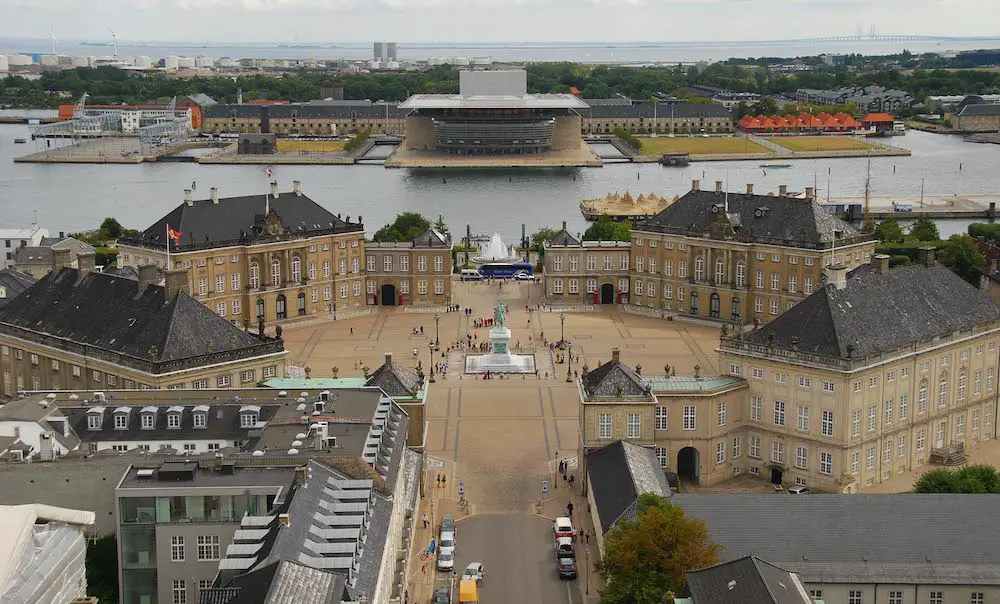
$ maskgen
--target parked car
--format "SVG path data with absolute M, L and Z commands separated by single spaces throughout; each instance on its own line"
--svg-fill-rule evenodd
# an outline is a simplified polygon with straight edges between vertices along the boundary
M 441 552 L 454 552 L 455 546 L 455 536 L 454 532 L 447 531 L 449 532 L 442 531 L 439 537 L 438 547 Z
M 573 579 L 577 578 L 577 566 L 575 556 L 566 556 L 560 555 L 558 558 L 558 570 L 560 578 Z
M 444 515 L 441 521 L 440 532 L 446 532 L 457 533 L 454 517 L 451 515 Z
M 560 537 L 555 540 L 555 551 L 557 557 L 570 555 L 575 556 L 575 552 L 572 539 L 568 537 Z
M 435 590 L 432 601 L 432 604 L 451 604 L 450 596 L 448 588 L 440 588 Z
M 438 553 L 437 564 L 438 571 L 454 571 L 454 551 L 442 551 Z
M 566 517 L 557 517 L 553 523 L 553 527 L 554 539 L 557 539 L 561 537 L 567 537 L 572 538 L 574 535 L 574 529 L 570 518 Z
M 794 486 L 787 489 L 788 494 L 793 495 L 802 495 L 811 493 L 811 491 L 808 487 L 802 486 Z
M 477 585 L 481 585 L 485 577 L 485 572 L 482 563 L 478 562 L 473 562 L 468 565 L 462 575 L 460 579 L 469 579 L 477 581 Z

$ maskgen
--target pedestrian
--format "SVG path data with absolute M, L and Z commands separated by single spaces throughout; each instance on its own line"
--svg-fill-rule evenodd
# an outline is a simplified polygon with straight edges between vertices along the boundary
M 442 478 L 441 483 L 442 488 L 444 488 L 446 485 L 446 475 L 442 474 Z
M 351 327 L 350 330 L 350 335 L 353 335 L 353 327 Z
M 572 488 L 574 484 L 575 478 L 575 476 L 574 475 L 570 475 L 569 480 L 569 486 Z
M 585 539 L 587 544 L 589 544 L 590 530 L 588 529 L 585 533 Z
M 572 502 L 567 503 L 567 516 L 571 517 L 573 512 L 574 506 Z
M 563 472 L 563 462 L 561 459 L 558 463 L 558 471 L 561 475 Z
M 584 540 L 584 531 L 581 527 L 578 531 L 579 541 L 582 543 Z
M 441 474 L 437 474 L 437 480 L 436 478 L 437 486 L 438 487 L 440 488 L 441 484 Z
M 424 529 L 428 528 L 429 523 L 429 519 L 426 513 L 422 516 L 423 527 Z

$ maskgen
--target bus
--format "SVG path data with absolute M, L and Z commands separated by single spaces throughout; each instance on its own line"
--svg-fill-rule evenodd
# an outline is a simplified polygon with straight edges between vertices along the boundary
M 475 269 L 462 269 L 460 276 L 461 281 L 480 281 L 483 279 L 483 275 L 479 271 Z
M 512 262 L 510 263 L 491 263 L 482 265 L 479 270 L 480 274 L 485 278 L 510 278 L 518 275 L 529 276 L 533 276 L 533 268 L 531 264 L 526 262 Z

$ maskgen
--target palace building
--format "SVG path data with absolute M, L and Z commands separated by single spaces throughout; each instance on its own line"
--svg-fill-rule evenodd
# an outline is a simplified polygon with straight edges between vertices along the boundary
M 365 235 L 361 217 L 335 215 L 304 194 L 300 182 L 295 180 L 293 192 L 279 192 L 275 183 L 266 194 L 221 198 L 213 187 L 209 199 L 195 200 L 188 189 L 183 202 L 136 237 L 119 239 L 119 267 L 153 264 L 168 268 L 167 228 L 180 233 L 177 241 L 170 240 L 169 266 L 187 270 L 191 295 L 222 316 L 245 326 L 289 320 L 358 309 L 368 305 L 444 304 L 450 300 L 451 249 L 427 234 L 406 245 L 396 244 L 392 287 L 383 291 L 380 279 L 366 279 L 377 255 L 366 255 Z
M 562 227 L 545 245 L 545 253 L 543 257 L 543 277 L 546 296 L 549 300 L 580 303 L 607 304 L 620 303 L 626 300 L 629 283 L 629 261 L 631 244 L 627 242 L 605 241 L 581 241 L 568 232 L 564 221 Z

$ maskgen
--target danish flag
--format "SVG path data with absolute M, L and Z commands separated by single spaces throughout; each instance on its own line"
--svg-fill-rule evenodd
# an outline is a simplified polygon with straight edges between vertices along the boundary
M 271 167 L 267 167 L 266 170 L 266 176 L 271 179 L 273 172 Z
M 168 224 L 167 227 L 167 234 L 168 238 L 178 242 L 182 232 L 175 230 Z

